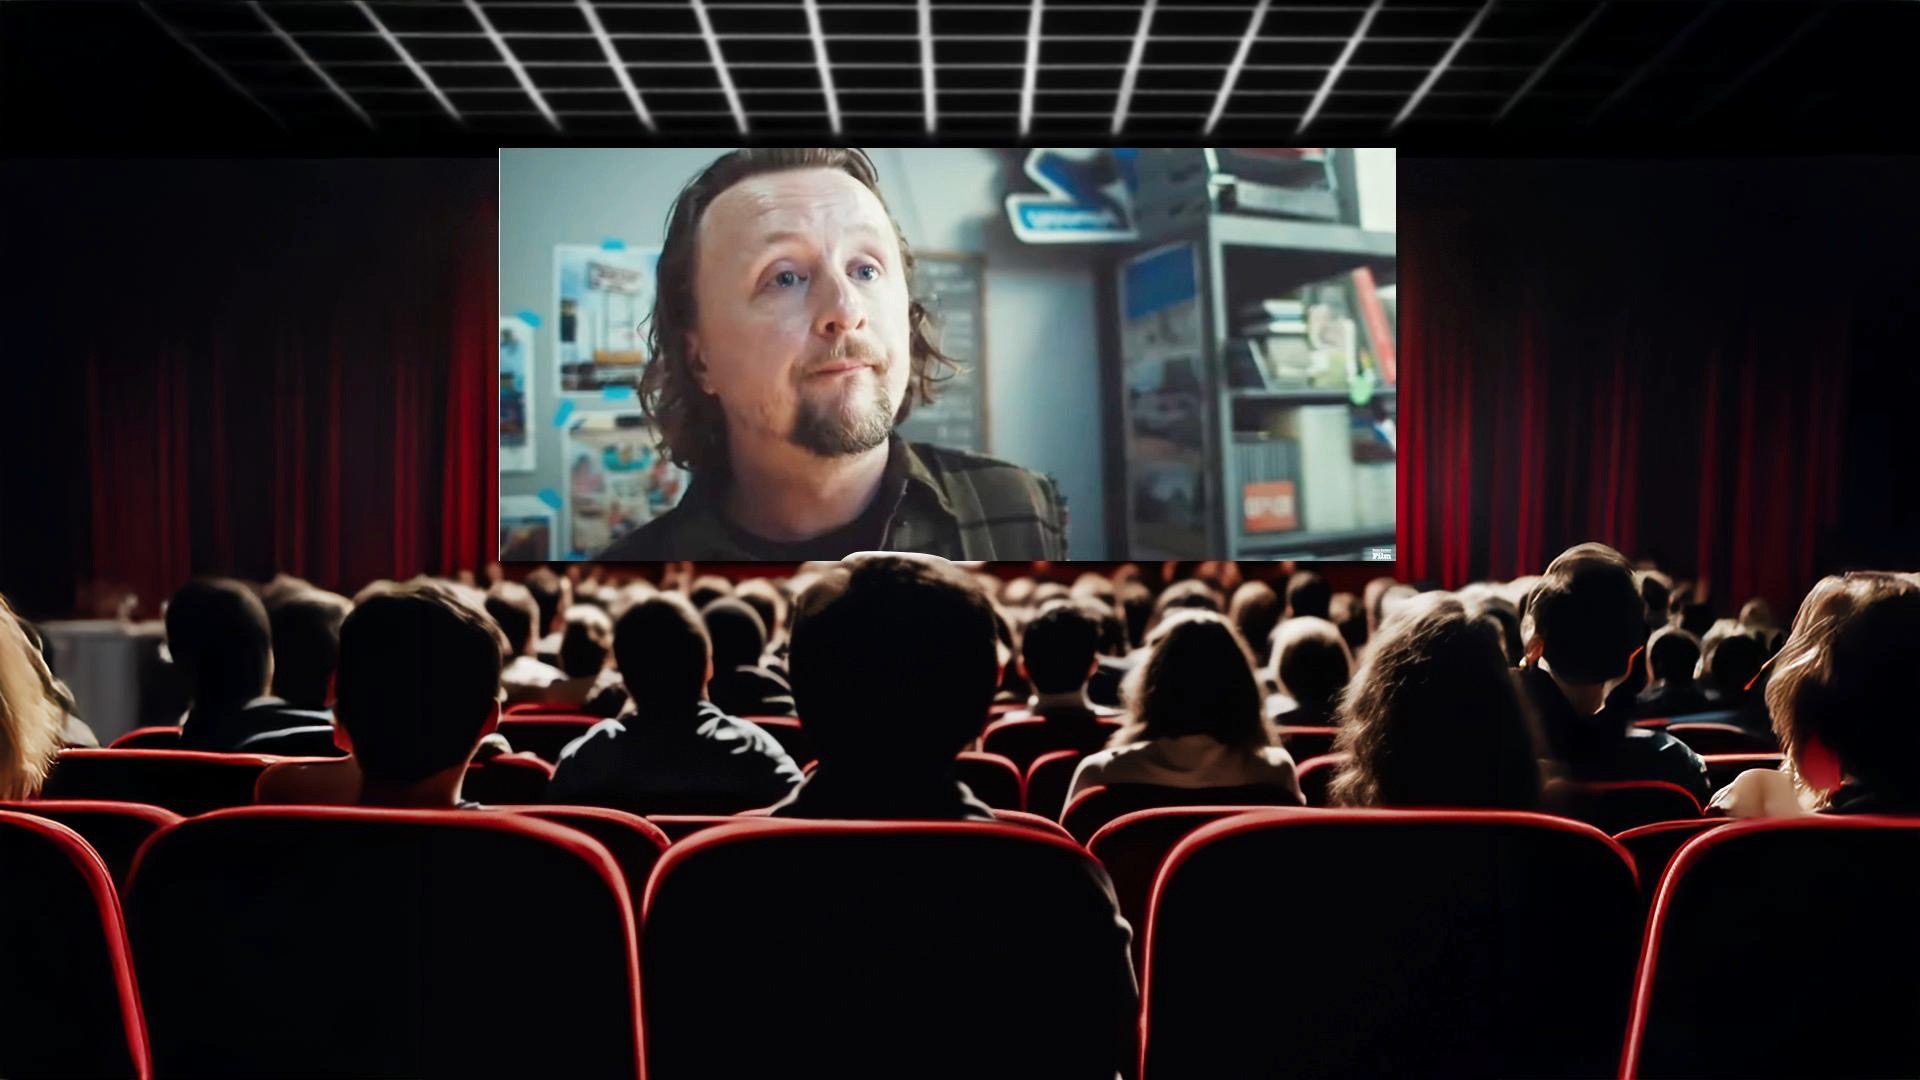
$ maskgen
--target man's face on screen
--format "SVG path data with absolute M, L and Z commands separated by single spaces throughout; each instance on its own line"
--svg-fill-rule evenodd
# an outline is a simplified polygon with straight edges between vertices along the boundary
M 698 319 L 688 341 L 702 389 L 720 398 L 734 453 L 750 452 L 754 445 L 785 442 L 825 458 L 858 454 L 884 444 L 907 389 L 910 372 L 909 296 L 896 233 L 880 200 L 855 178 L 832 168 L 767 173 L 740 182 L 716 197 L 704 213 L 697 238 L 695 294 Z

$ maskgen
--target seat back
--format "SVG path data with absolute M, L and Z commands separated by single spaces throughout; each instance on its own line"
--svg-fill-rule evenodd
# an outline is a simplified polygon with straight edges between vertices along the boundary
M 1021 810 L 1024 805 L 1024 786 L 1021 774 L 1011 761 L 998 754 L 975 752 L 963 752 L 958 755 L 955 772 L 956 778 L 968 788 L 977 799 L 996 810 Z
M 1340 752 L 1320 755 L 1300 762 L 1296 775 L 1307 805 L 1311 807 L 1324 807 L 1330 805 L 1329 792 L 1332 781 L 1351 759 L 1351 753 Z
M 702 831 L 742 820 L 758 820 L 766 818 L 762 811 L 735 815 L 681 814 L 647 816 L 646 820 L 660 829 L 671 843 L 676 843 Z M 1071 837 L 1058 822 L 1025 812 L 998 809 L 990 807 L 997 822 L 1032 829 L 1069 841 Z M 800 819 L 772 819 L 777 820 L 804 820 Z
M 133 729 L 112 740 L 108 748 L 115 749 L 169 749 L 178 747 L 182 729 L 176 725 L 163 726 L 146 726 Z
M 1102 826 L 1125 814 L 1144 809 L 1180 806 L 1299 806 L 1292 789 L 1282 785 L 1261 784 L 1198 788 L 1187 788 L 1148 784 L 1122 783 L 1084 789 L 1073 797 L 1061 817 L 1062 824 L 1075 839 L 1086 844 Z
M 1730 818 L 1703 818 L 1659 822 L 1626 830 L 1613 837 L 1633 858 L 1638 872 L 1644 903 L 1650 908 L 1673 858 L 1684 845 L 1703 832 L 1730 823 Z
M 532 755 L 516 752 L 471 763 L 465 771 L 461 792 L 464 798 L 485 804 L 534 804 L 544 801 L 547 786 L 554 772 L 554 766 Z
M 62 750 L 42 789 L 43 798 L 59 800 L 98 800 L 150 804 L 185 816 L 252 804 L 255 781 L 267 765 L 283 759 L 265 755 L 174 750 L 118 749 Z
M 801 1046 L 809 1075 L 951 1077 L 1005 1076 L 1113 1076 L 1124 1060 L 1136 1015 L 1123 935 L 1089 856 L 1069 842 L 1027 829 L 996 824 L 753 821 L 710 830 L 672 847 L 654 875 L 642 916 L 648 1067 L 650 1080 L 791 1074 Z M 768 896 L 778 894 L 783 919 L 807 929 L 807 957 L 831 973 L 832 993 L 811 992 L 791 953 L 741 928 L 763 924 Z M 1046 972 L 1046 1006 L 985 1011 L 1030 972 Z M 738 1015 L 714 1004 L 784 986 L 777 1007 L 756 1010 L 751 1037 L 742 1037 Z
M 546 702 L 529 701 L 509 704 L 504 711 L 503 716 L 535 715 L 546 716 L 577 716 L 599 719 L 584 711 L 583 707 Z
M 1071 749 L 1083 754 L 1101 749 L 1121 726 L 1117 720 L 1101 720 L 1092 724 L 1071 726 L 1049 721 L 1043 718 L 1015 713 L 994 721 L 983 732 L 981 743 L 983 751 L 1005 756 L 1024 772 L 1042 754 Z
M 1740 773 L 1755 769 L 1778 771 L 1784 760 L 1784 755 L 1778 752 L 1765 753 L 1702 754 L 1707 767 L 1710 785 L 1716 792 L 1732 782 Z
M 1208 824 L 1179 842 L 1167 859 L 1150 903 L 1144 1012 L 1144 1077 L 1153 1080 L 1192 1076 L 1600 1076 L 1617 1064 L 1640 914 L 1632 861 L 1611 839 L 1583 824 L 1531 813 L 1296 809 L 1253 812 Z M 1263 914 L 1309 894 L 1315 931 L 1307 935 L 1277 935 Z
M 1282 745 L 1296 762 L 1332 753 L 1335 739 L 1339 729 L 1331 726 L 1304 726 L 1282 725 L 1277 728 Z
M 123 887 L 140 846 L 158 830 L 182 820 L 180 815 L 156 806 L 106 801 L 37 799 L 17 802 L 0 802 L 0 809 L 29 814 L 57 822 L 73 830 L 101 857 L 116 887 Z
M 1154 883 L 1168 853 L 1181 840 L 1199 828 L 1220 819 L 1250 812 L 1249 807 L 1215 806 L 1159 807 L 1127 813 L 1102 826 L 1087 844 L 1087 849 L 1109 872 L 1122 913 L 1134 930 L 1133 945 L 1136 970 L 1143 968 L 1148 907 Z
M 1824 816 L 1795 819 L 1733 822 L 1693 839 L 1679 851 L 1657 896 L 1640 962 L 1632 1022 L 1620 1075 L 1656 1077 L 1920 1076 L 1920 1044 L 1912 1019 L 1920 1013 L 1920 985 L 1907 975 L 1920 965 L 1920 937 L 1911 930 L 1920 897 L 1920 822 L 1910 818 Z
M 1675 720 L 1665 729 L 1668 734 L 1681 741 L 1698 754 L 1767 753 L 1778 753 L 1780 749 L 1777 740 L 1770 735 L 1750 730 L 1732 723 L 1689 720 Z
M 599 722 L 599 718 L 577 715 L 520 714 L 502 716 L 497 729 L 517 751 L 532 753 L 548 763 L 557 763 L 561 752 L 572 741 L 584 735 Z
M 1041 754 L 1028 769 L 1026 777 L 1026 811 L 1058 821 L 1067 803 L 1067 797 L 1073 776 L 1084 754 L 1073 749 Z
M 297 807 L 254 807 L 207 814 L 159 832 L 139 854 L 128 895 L 127 916 L 152 1038 L 155 1072 L 162 1076 L 253 1077 L 294 1073 L 307 1077 L 585 1075 L 632 1078 L 638 1071 L 637 958 L 630 901 L 620 870 L 604 845 L 570 828 L 512 813 Z M 496 948 L 510 924 L 565 927 L 565 939 L 541 948 Z M 556 977 L 555 947 L 565 949 L 564 977 Z
M 1545 801 L 1551 812 L 1590 824 L 1611 835 L 1656 822 L 1697 819 L 1702 816 L 1702 808 L 1694 794 L 1674 784 L 1660 781 L 1628 781 L 1588 783 L 1557 781 L 1546 786 Z
M 0 810 L 0 951 L 0 1076 L 12 1078 L 81 1077 L 148 1077 L 149 1067 L 146 1033 L 116 893 L 103 861 L 74 830 L 45 818 Z
M 666 833 L 645 818 L 623 811 L 601 807 L 575 806 L 537 806 L 523 805 L 498 807 L 571 828 L 587 834 L 607 848 L 622 872 L 630 898 L 641 897 L 653 869 L 671 841 Z M 536 932 L 549 933 L 558 928 L 545 927 Z

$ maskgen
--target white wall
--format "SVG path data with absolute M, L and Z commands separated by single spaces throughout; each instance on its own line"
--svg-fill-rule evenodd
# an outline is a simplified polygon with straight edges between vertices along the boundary
M 985 349 L 989 454 L 1054 475 L 1070 507 L 1070 551 L 1074 558 L 1107 559 L 1101 452 L 1101 379 L 1096 321 L 1098 292 L 1091 251 L 1077 247 L 1042 249 L 1013 240 L 1001 205 L 1011 175 L 1018 172 L 1017 154 L 988 148 L 871 149 L 888 203 L 915 250 L 983 254 L 987 267 Z M 540 471 L 502 476 L 502 494 L 530 496 L 544 487 L 559 488 L 560 441 L 551 386 L 552 245 L 619 239 L 635 247 L 659 245 L 670 203 L 683 184 L 725 148 L 651 148 L 643 149 L 502 149 L 499 306 L 503 316 L 530 309 L 543 319 L 537 351 L 536 403 L 531 419 Z

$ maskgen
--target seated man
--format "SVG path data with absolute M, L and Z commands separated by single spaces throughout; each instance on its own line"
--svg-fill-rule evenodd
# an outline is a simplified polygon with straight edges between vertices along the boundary
M 234 751 L 251 735 L 312 723 L 326 723 L 326 714 L 301 712 L 269 693 L 274 671 L 269 619 L 260 598 L 243 583 L 227 579 L 198 578 L 181 587 L 170 599 L 165 614 L 167 649 L 191 694 L 191 704 L 181 723 L 180 750 Z
M 763 665 L 763 654 L 767 641 L 766 629 L 757 612 L 743 601 L 730 597 L 713 600 L 699 610 L 712 642 L 715 673 L 708 692 L 715 705 L 727 714 L 746 717 L 763 716 L 793 717 L 795 711 L 791 690 L 785 679 L 775 675 Z
M 604 609 L 580 603 L 566 610 L 557 648 L 558 665 L 568 678 L 548 687 L 543 701 L 559 707 L 579 709 L 590 714 L 606 717 L 616 716 L 626 708 L 628 699 L 617 668 L 611 664 L 614 631 L 612 621 Z
M 539 616 L 538 608 L 531 592 L 518 583 L 503 581 L 490 588 L 484 603 L 487 614 L 497 623 L 506 639 L 510 661 L 502 673 L 502 682 L 509 704 L 544 700 L 549 687 L 565 680 L 567 674 L 533 655 L 537 638 L 535 631 Z
M 505 639 L 487 616 L 439 585 L 419 583 L 394 587 L 360 603 L 342 624 L 334 714 L 351 756 L 330 763 L 284 762 L 267 768 L 256 787 L 256 802 L 334 804 L 416 808 L 477 808 L 461 798 L 461 780 L 480 743 L 497 725 L 500 713 L 500 674 L 505 654 Z
M 1095 705 L 1088 699 L 1087 684 L 1096 667 L 1100 633 L 1097 601 L 1054 601 L 1028 623 L 1021 641 L 1019 665 L 1034 689 L 1028 713 L 1042 722 L 1011 724 L 989 733 L 982 747 L 986 752 L 1004 754 L 1024 772 L 1039 755 L 1052 751 L 1075 750 L 1085 753 L 1102 748 L 1120 726 L 1118 711 Z
M 1605 708 L 1608 695 L 1624 681 L 1645 640 L 1645 605 L 1628 562 L 1614 549 L 1590 542 L 1571 548 L 1556 558 L 1530 593 L 1522 623 L 1527 658 L 1517 677 L 1534 706 L 1550 751 L 1567 779 L 1585 782 L 1652 780 L 1671 782 L 1693 793 L 1704 805 L 1712 796 L 1704 761 L 1683 743 L 1662 732 L 1634 727 L 1623 710 Z
M 758 726 L 727 715 L 706 698 L 713 672 L 712 647 L 706 628 L 688 601 L 678 593 L 659 593 L 626 609 L 615 625 L 614 652 L 633 705 L 618 718 L 602 721 L 562 751 L 548 789 L 548 802 L 606 806 L 641 813 L 729 813 L 767 806 L 788 793 L 801 777 L 800 770 L 774 739 Z
M 1330 621 L 1309 615 L 1284 620 L 1277 628 L 1272 650 L 1271 666 L 1279 691 L 1267 698 L 1266 713 L 1279 726 L 1328 726 L 1337 725 L 1336 707 L 1353 674 L 1353 660 L 1347 644 L 1338 627 Z
M 799 716 L 815 747 L 819 765 L 803 784 L 771 811 L 778 817 L 992 821 L 993 813 L 954 777 L 957 754 L 981 735 L 1000 675 L 993 610 L 985 595 L 959 570 L 942 559 L 868 554 L 827 571 L 795 600 L 791 631 L 790 659 Z
M 1635 718 L 1664 718 L 1709 711 L 1719 708 L 1711 695 L 1696 682 L 1695 674 L 1700 658 L 1700 642 L 1693 635 L 1677 626 L 1665 626 L 1653 633 L 1647 647 L 1648 686 L 1637 695 L 1634 711 Z
M 352 605 L 344 596 L 309 588 L 282 592 L 266 603 L 270 624 L 274 665 L 272 692 L 296 709 L 324 712 L 330 708 L 331 682 L 337 661 L 340 626 Z

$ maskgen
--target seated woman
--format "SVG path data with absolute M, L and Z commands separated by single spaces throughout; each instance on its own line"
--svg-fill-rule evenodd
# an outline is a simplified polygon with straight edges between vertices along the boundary
M 1200 609 L 1173 610 L 1149 635 L 1147 660 L 1127 678 L 1128 720 L 1103 750 L 1084 758 L 1075 774 L 1069 795 L 1094 786 L 1134 783 L 1190 788 L 1272 785 L 1290 789 L 1302 805 L 1293 761 L 1264 717 L 1262 694 L 1248 646 L 1231 622 L 1216 612 Z
M 1455 597 L 1437 592 L 1408 601 L 1382 622 L 1338 710 L 1340 729 L 1333 750 L 1352 755 L 1328 790 L 1332 805 L 1355 807 L 1433 807 L 1538 810 L 1542 804 L 1541 743 L 1532 718 L 1512 679 L 1497 625 L 1472 615 Z
M 0 597 L 0 800 L 20 800 L 37 794 L 61 747 L 66 710 L 50 689 L 55 683 L 39 649 L 29 640 L 4 597 Z
M 1814 812 L 1920 814 L 1920 577 L 1880 572 L 1857 572 L 1822 579 L 1803 601 L 1787 642 L 1773 660 L 1764 697 L 1786 759 L 1781 771 L 1748 770 L 1713 798 L 1708 813 L 1737 817 L 1790 817 Z

